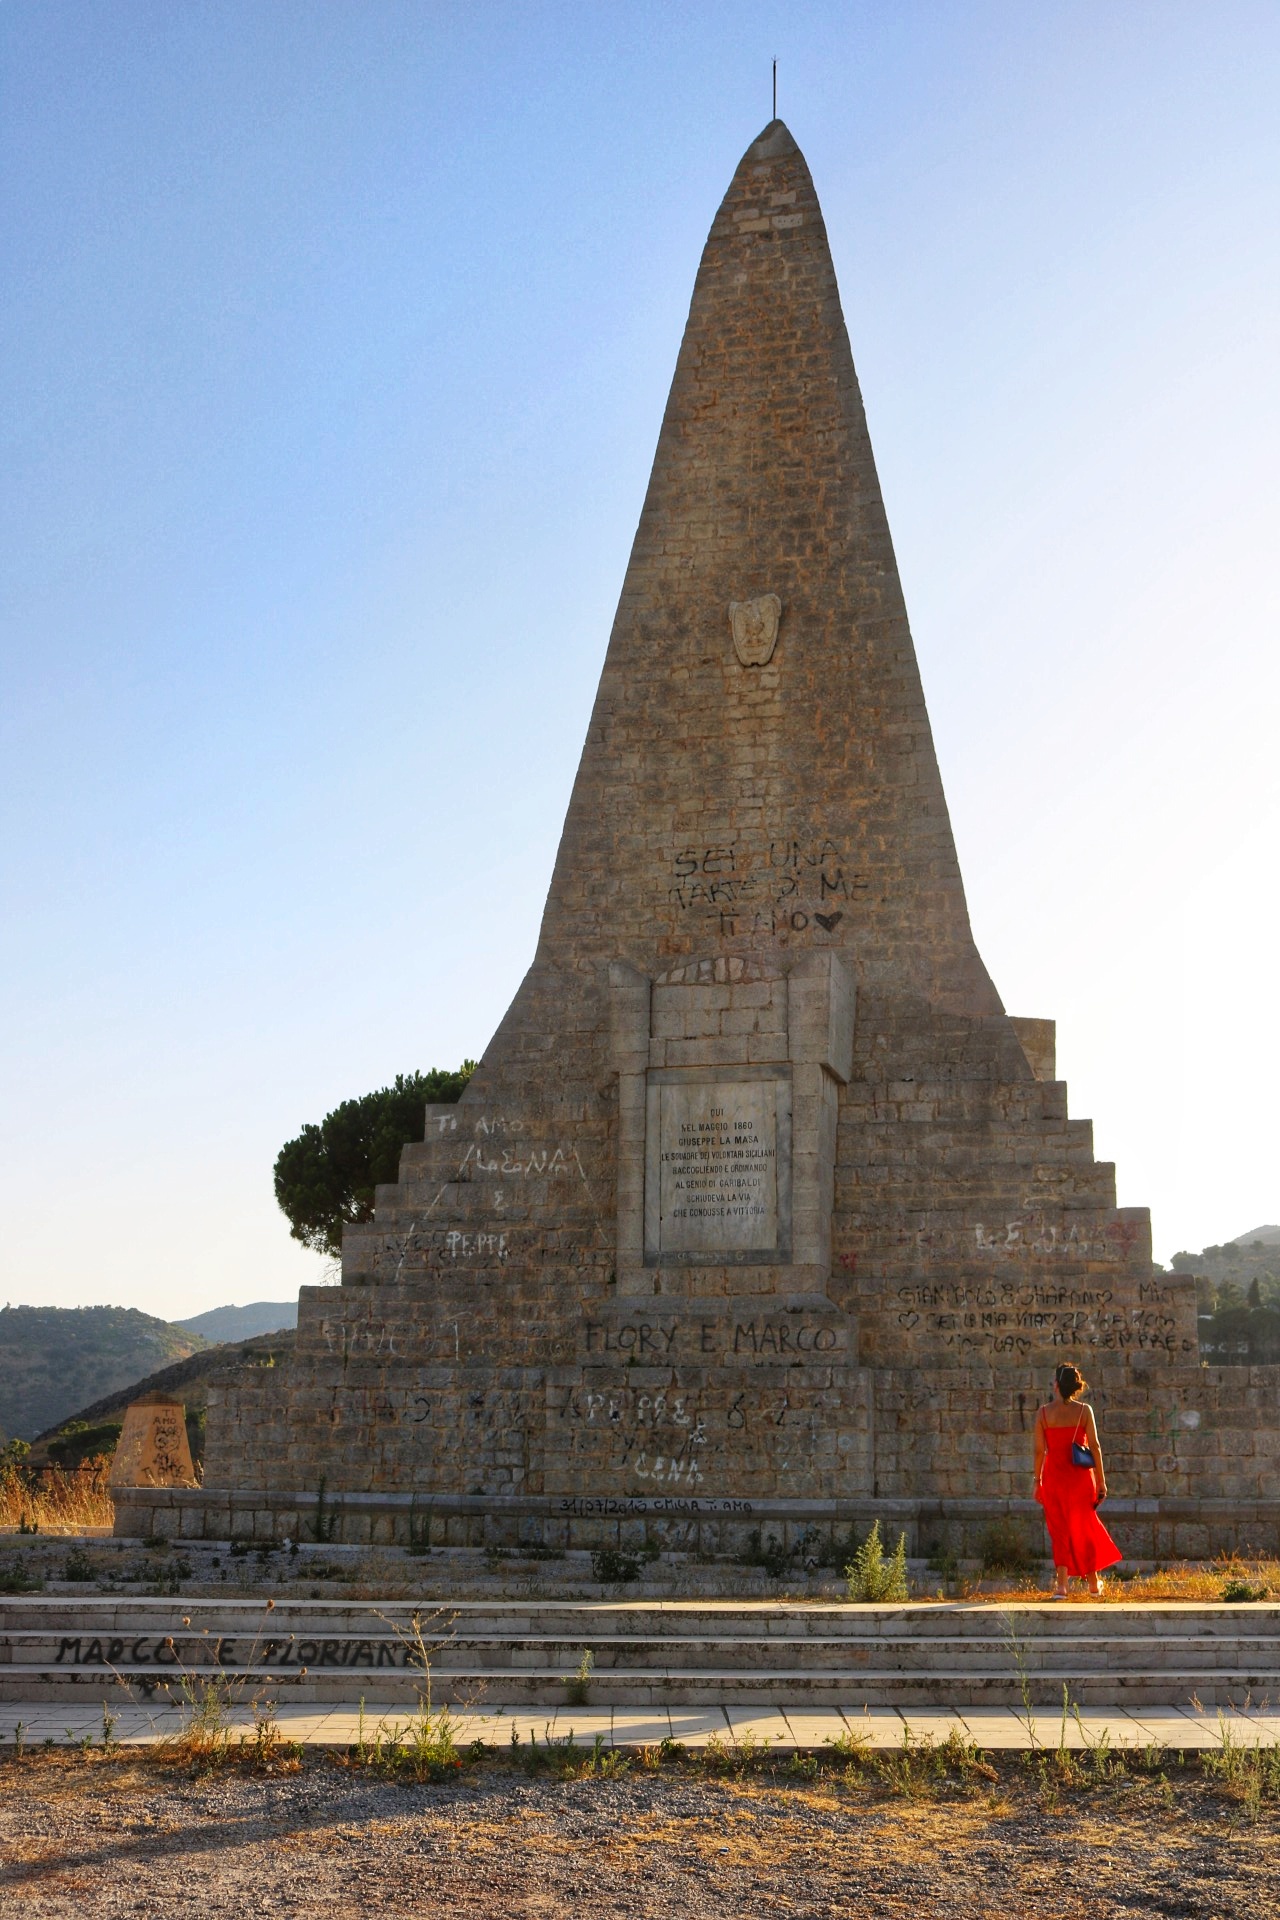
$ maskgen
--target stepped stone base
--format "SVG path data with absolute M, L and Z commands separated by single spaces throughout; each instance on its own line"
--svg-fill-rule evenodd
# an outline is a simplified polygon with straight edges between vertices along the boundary
M 724 1500 L 677 1497 L 414 1496 L 407 1494 L 323 1494 L 257 1490 L 134 1489 L 116 1496 L 116 1535 L 190 1540 L 323 1541 L 343 1544 L 456 1547 L 654 1550 L 733 1559 L 771 1541 L 818 1558 L 827 1543 L 843 1544 L 852 1528 L 859 1539 L 877 1518 L 889 1547 L 903 1531 L 913 1559 L 944 1551 L 961 1558 L 980 1554 L 989 1528 L 1011 1526 L 1033 1560 L 1047 1552 L 1041 1510 L 1033 1500 L 997 1499 Z M 1131 1559 L 1170 1561 L 1209 1559 L 1221 1554 L 1272 1557 L 1280 1545 L 1280 1499 L 1166 1498 L 1109 1500 L 1105 1516 Z

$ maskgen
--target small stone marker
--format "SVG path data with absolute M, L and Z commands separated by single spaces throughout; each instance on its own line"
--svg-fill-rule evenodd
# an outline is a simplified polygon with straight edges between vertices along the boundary
M 108 1478 L 109 1488 L 149 1487 L 195 1487 L 197 1483 L 186 1431 L 184 1403 L 170 1396 L 157 1393 L 147 1395 L 128 1407 Z

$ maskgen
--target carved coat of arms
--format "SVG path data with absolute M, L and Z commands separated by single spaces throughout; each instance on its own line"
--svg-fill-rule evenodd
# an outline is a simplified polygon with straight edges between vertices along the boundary
M 768 663 L 775 649 L 782 607 L 781 599 L 775 592 L 756 599 L 729 602 L 729 614 L 734 646 L 738 658 L 743 667 L 762 666 Z

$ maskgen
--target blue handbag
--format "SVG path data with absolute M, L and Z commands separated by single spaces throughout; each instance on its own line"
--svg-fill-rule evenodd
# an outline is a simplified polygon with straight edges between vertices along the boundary
M 1078 1437 L 1073 1439 L 1071 1451 L 1072 1462 L 1076 1467 L 1093 1470 L 1096 1465 L 1095 1458 L 1089 1446 L 1081 1442 Z M 1083 1423 L 1077 1429 L 1077 1436 L 1083 1429 Z

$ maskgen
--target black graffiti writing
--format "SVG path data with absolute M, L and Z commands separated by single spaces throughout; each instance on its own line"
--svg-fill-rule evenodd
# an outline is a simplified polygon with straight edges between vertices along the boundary
M 815 1326 L 787 1321 L 752 1321 L 735 1325 L 733 1341 L 733 1353 L 750 1351 L 756 1354 L 771 1354 L 829 1352 L 836 1348 L 838 1340 L 837 1330 L 829 1326 Z
M 208 1667 L 292 1671 L 332 1668 L 412 1668 L 422 1665 L 422 1652 L 411 1639 L 341 1636 L 303 1640 L 294 1636 L 251 1641 L 226 1637 L 144 1637 L 68 1636 L 61 1638 L 53 1663 L 73 1667 L 147 1666 L 193 1668 Z

